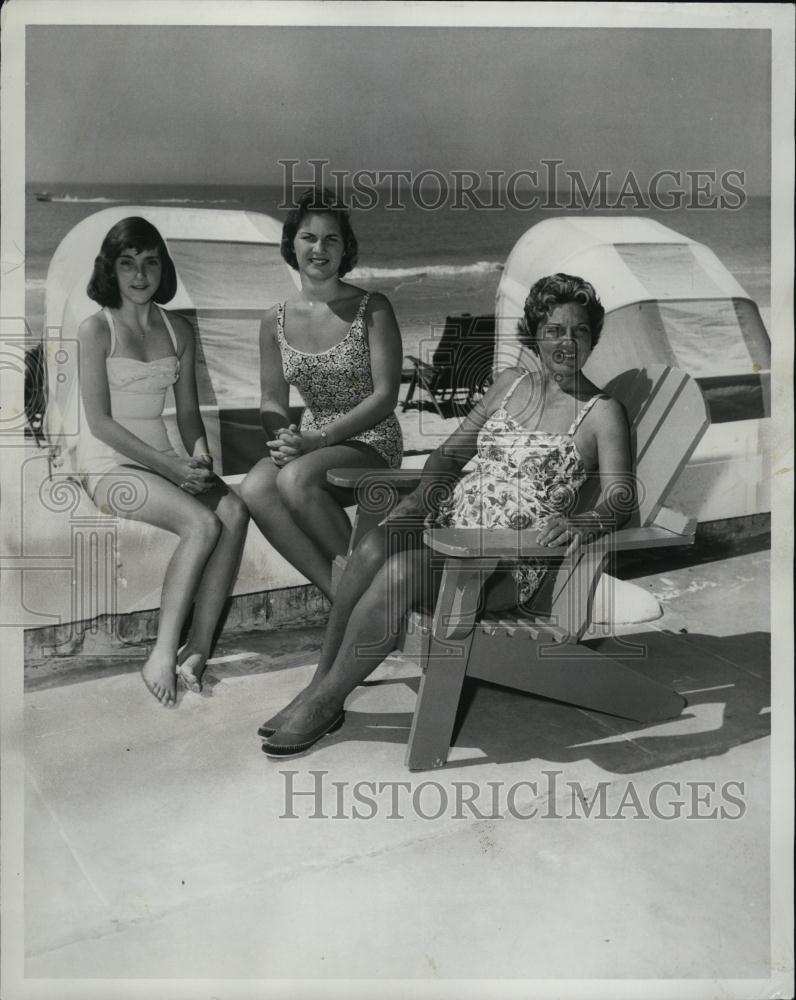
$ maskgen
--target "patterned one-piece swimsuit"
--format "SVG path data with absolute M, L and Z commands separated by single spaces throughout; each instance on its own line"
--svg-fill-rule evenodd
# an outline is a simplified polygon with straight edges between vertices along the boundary
M 583 407 L 565 434 L 526 430 L 505 409 L 520 381 L 530 373 L 525 372 L 511 385 L 501 405 L 487 420 L 478 435 L 476 467 L 458 482 L 451 496 L 440 508 L 433 523 L 441 527 L 527 528 L 542 527 L 550 516 L 571 513 L 587 474 L 574 440 L 575 432 L 595 402 L 604 395 L 593 396 Z M 528 602 L 538 587 L 547 569 L 543 560 L 529 560 L 511 570 L 518 586 L 518 604 Z
M 303 352 L 291 346 L 285 338 L 285 303 L 279 303 L 277 314 L 277 338 L 281 352 L 285 381 L 297 387 L 306 406 L 300 424 L 300 430 L 318 430 L 347 413 L 373 393 L 370 352 L 365 329 L 365 313 L 370 294 L 366 292 L 361 301 L 356 315 L 344 339 L 326 351 L 315 354 Z M 353 436 L 352 440 L 360 441 L 374 448 L 384 459 L 390 468 L 400 468 L 403 448 L 402 432 L 397 418 L 393 412 L 373 427 Z

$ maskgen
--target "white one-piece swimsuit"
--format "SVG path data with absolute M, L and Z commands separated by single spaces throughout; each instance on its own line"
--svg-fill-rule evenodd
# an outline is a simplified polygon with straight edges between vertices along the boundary
M 167 390 L 177 382 L 180 372 L 177 340 L 166 310 L 158 307 L 174 348 L 174 354 L 150 362 L 114 355 L 117 344 L 115 325 L 112 314 L 107 307 L 103 310 L 110 332 L 110 349 L 106 363 L 112 418 L 155 450 L 167 455 L 177 457 L 169 439 L 163 415 Z M 81 428 L 77 449 L 77 470 L 91 496 L 99 476 L 121 465 L 134 465 L 131 459 L 95 437 L 90 433 L 81 403 Z

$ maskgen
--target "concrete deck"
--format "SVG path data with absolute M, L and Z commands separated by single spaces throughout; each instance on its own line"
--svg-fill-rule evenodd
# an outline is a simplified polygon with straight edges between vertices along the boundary
M 349 701 L 345 726 L 303 757 L 277 764 L 262 755 L 255 729 L 309 679 L 322 630 L 237 635 L 222 641 L 202 695 L 184 694 L 175 710 L 163 710 L 146 692 L 133 662 L 61 672 L 58 682 L 38 680 L 26 691 L 26 976 L 59 979 L 430 979 L 767 979 L 770 975 L 769 891 L 769 552 L 657 557 L 642 576 L 630 565 L 624 572 L 661 600 L 662 618 L 627 631 L 649 651 L 638 667 L 687 694 L 690 705 L 679 720 L 647 727 L 486 685 L 472 685 L 447 768 L 411 775 L 402 764 L 419 675 L 413 664 L 392 657 Z M 575 782 L 596 805 L 587 817 Z M 317 996 L 307 985 L 277 995 Z M 456 798 L 474 797 L 475 813 Z M 108 999 L 123 994 L 106 982 Z

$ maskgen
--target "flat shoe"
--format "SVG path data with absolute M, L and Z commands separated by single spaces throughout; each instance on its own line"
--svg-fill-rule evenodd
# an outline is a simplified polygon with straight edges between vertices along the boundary
M 262 751 L 270 758 L 283 758 L 295 756 L 306 751 L 324 736 L 338 730 L 344 721 L 344 711 L 340 713 L 331 724 L 325 724 L 305 733 L 292 733 L 288 731 L 278 731 L 284 742 L 276 743 L 270 743 L 267 739 L 262 745 Z
M 266 721 L 258 728 L 257 733 L 261 738 L 265 739 L 271 736 L 279 730 L 280 726 L 282 712 L 280 711 Z

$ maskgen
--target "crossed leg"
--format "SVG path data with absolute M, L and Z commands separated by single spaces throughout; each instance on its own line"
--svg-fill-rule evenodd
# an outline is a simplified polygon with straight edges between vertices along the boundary
M 202 580 L 202 574 L 222 534 L 222 521 L 198 500 L 151 471 L 137 468 L 133 469 L 120 468 L 101 477 L 94 491 L 94 503 L 106 512 L 120 517 L 153 525 L 178 535 L 178 544 L 169 562 L 162 587 L 158 632 L 154 647 L 142 670 L 142 676 L 148 689 L 164 706 L 173 703 L 176 697 L 177 652 L 180 634 Z M 227 561 L 222 556 L 220 563 L 227 569 Z M 220 576 L 225 581 L 233 570 Z M 217 576 L 215 586 L 220 584 Z
M 338 715 L 347 696 L 395 648 L 406 612 L 414 607 L 431 602 L 437 586 L 429 551 L 422 544 L 422 526 L 398 532 L 393 529 L 381 528 L 370 532 L 351 555 L 335 595 L 316 671 L 311 681 L 291 702 L 264 725 L 265 729 L 303 732 L 313 728 L 328 716 L 330 722 Z
M 177 674 L 191 691 L 198 693 L 202 690 L 202 677 L 211 648 L 216 628 L 239 567 L 249 518 L 246 506 L 237 494 L 231 491 L 220 499 L 214 510 L 221 526 L 218 540 L 207 562 L 195 595 L 190 633 L 185 644 L 178 652 Z
M 341 712 L 347 696 L 395 649 L 407 611 L 419 607 L 432 608 L 439 588 L 441 566 L 435 565 L 432 553 L 422 542 L 422 525 L 397 532 L 394 527 L 377 529 L 366 536 L 351 556 L 335 596 L 316 672 L 308 685 L 283 709 L 264 725 L 270 746 L 288 743 L 298 735 L 331 725 Z M 510 573 L 502 566 L 484 582 L 481 602 L 488 610 L 503 610 L 516 606 L 516 585 Z

